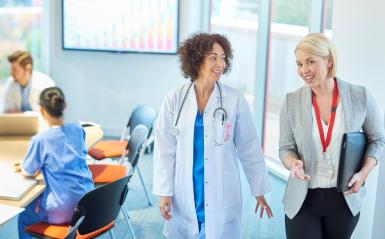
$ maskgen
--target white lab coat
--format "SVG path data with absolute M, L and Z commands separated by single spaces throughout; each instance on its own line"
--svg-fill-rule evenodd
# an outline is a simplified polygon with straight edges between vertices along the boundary
M 31 107 L 32 111 L 36 111 L 39 112 L 39 101 L 40 93 L 46 88 L 51 87 L 55 85 L 54 81 L 48 76 L 42 73 L 33 70 L 30 81 L 31 87 L 29 97 L 29 103 Z M 21 110 L 22 98 L 21 91 L 21 87 L 11 76 L 7 82 L 5 87 L 4 96 L 4 111 L 9 110 Z
M 238 91 L 220 83 L 223 97 L 223 106 L 226 110 L 228 115 L 226 125 L 229 129 L 228 140 L 222 146 L 214 146 L 213 125 L 214 121 L 213 114 L 215 109 L 220 106 L 219 89 L 216 85 L 210 97 L 204 112 L 204 160 L 205 193 L 204 197 L 205 205 L 205 226 L 207 239 L 240 239 L 242 202 L 238 157 L 246 175 L 252 195 L 257 196 L 266 194 L 270 189 L 263 155 L 249 107 L 243 95 Z M 176 239 L 198 239 L 198 224 L 195 209 L 192 174 L 193 170 L 193 144 L 194 126 L 196 115 L 198 109 L 194 87 L 192 86 L 187 96 L 177 127 L 180 133 L 175 137 L 170 134 L 174 126 L 179 108 L 190 83 L 188 83 L 166 96 L 161 108 L 155 134 L 153 193 L 160 196 L 172 196 L 172 219 L 165 222 L 164 235 L 169 238 Z

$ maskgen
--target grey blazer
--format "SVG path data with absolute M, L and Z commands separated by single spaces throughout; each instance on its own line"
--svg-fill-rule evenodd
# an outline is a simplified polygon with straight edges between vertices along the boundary
M 280 134 L 279 149 L 280 159 L 283 160 L 286 155 L 291 154 L 296 156 L 304 162 L 304 170 L 306 174 L 313 176 L 315 172 L 315 163 L 312 156 L 312 114 L 311 91 L 309 87 L 305 86 L 296 91 L 288 94 L 285 99 L 280 112 Z M 385 148 L 385 134 L 378 109 L 374 99 L 369 93 L 365 87 L 354 85 L 338 79 L 337 80 L 340 98 L 345 115 L 345 126 L 346 132 L 358 132 L 362 129 L 365 133 L 368 139 L 368 144 L 366 156 L 373 156 L 378 162 L 383 155 Z M 305 199 L 308 190 L 309 182 L 304 181 L 294 178 L 289 178 L 283 200 L 285 213 L 289 218 L 293 219 L 300 209 Z M 346 201 L 353 215 L 358 214 L 361 208 L 361 202 L 366 193 L 365 186 L 358 192 L 345 196 Z

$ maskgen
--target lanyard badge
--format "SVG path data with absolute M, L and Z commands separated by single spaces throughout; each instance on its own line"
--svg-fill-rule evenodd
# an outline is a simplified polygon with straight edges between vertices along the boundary
M 336 81 L 335 79 L 334 81 L 333 98 L 331 108 L 331 115 L 329 121 L 329 125 L 327 133 L 326 140 L 325 138 L 320 115 L 319 109 L 314 93 L 312 93 L 312 102 L 315 112 L 318 129 L 322 146 L 322 150 L 324 158 L 324 160 L 318 161 L 316 170 L 319 175 L 325 176 L 332 177 L 334 173 L 334 165 L 330 157 L 327 160 L 327 151 L 326 151 L 330 144 L 335 120 L 337 105 L 338 98 L 339 94 Z

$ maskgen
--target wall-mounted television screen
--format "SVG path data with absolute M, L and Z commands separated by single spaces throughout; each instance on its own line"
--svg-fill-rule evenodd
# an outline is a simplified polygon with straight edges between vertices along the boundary
M 178 10 L 179 0 L 76 0 L 62 0 L 62 44 L 64 50 L 91 50 L 104 51 L 157 53 L 174 54 L 177 52 L 178 38 Z

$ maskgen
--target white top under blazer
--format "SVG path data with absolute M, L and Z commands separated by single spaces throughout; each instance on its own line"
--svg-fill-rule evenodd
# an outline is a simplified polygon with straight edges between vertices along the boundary
M 336 187 L 337 183 L 337 178 L 341 145 L 343 135 L 345 131 L 344 114 L 341 103 L 339 103 L 337 107 L 334 125 L 333 129 L 330 143 L 326 150 L 326 160 L 331 160 L 334 165 L 333 175 L 331 178 L 327 177 L 320 176 L 317 174 L 313 175 L 310 180 L 309 188 L 329 188 Z M 313 121 L 312 134 L 313 143 L 312 145 L 313 149 L 312 150 L 315 160 L 325 160 L 323 154 L 322 149 L 322 145 L 315 113 L 314 107 L 312 107 L 312 117 Z M 325 137 L 328 131 L 329 125 L 326 125 L 322 119 L 321 120 Z

